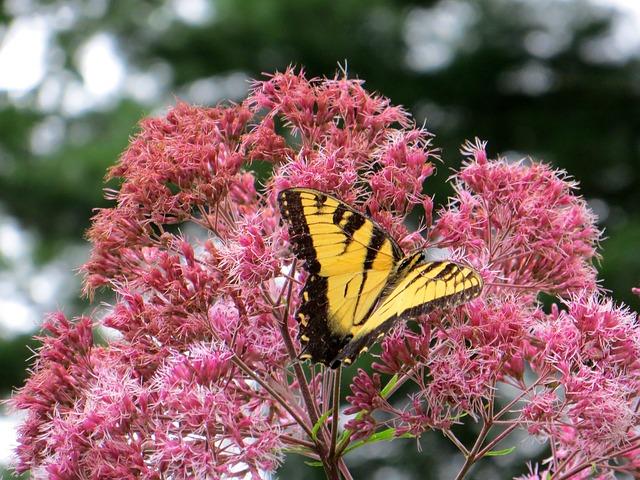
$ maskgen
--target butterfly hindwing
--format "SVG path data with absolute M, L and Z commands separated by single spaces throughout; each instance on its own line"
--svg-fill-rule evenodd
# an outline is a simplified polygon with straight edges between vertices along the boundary
M 296 314 L 300 327 L 300 340 L 306 344 L 305 352 L 312 360 L 329 364 L 352 338 L 354 325 L 362 324 L 374 306 L 380 294 L 386 286 L 389 276 L 401 259 L 402 251 L 388 235 L 371 220 L 333 197 L 311 189 L 290 189 L 280 192 L 279 199 L 281 214 L 289 226 L 290 240 L 297 257 L 303 260 L 309 275 L 302 293 L 302 302 Z
M 404 257 L 401 250 L 389 235 L 373 221 L 332 196 L 312 189 L 294 188 L 281 191 L 278 198 L 281 213 L 289 228 L 290 242 L 297 257 L 303 261 L 309 276 L 301 293 L 303 299 L 295 315 L 300 325 L 299 337 L 304 346 L 302 357 L 337 368 L 341 362 L 351 363 L 359 353 L 387 331 L 401 318 L 414 318 L 437 307 L 457 305 L 478 295 L 482 288 L 481 276 L 471 268 L 449 261 L 428 261 L 422 251 Z
M 355 332 L 352 339 L 334 360 L 336 364 L 340 362 L 350 363 L 366 347 L 386 332 L 401 318 L 415 318 L 436 308 L 461 304 L 478 295 L 483 287 L 481 277 L 471 268 L 449 261 L 427 261 L 421 251 L 402 261 L 394 279 L 385 290 L 376 308 L 367 319 L 359 330 Z

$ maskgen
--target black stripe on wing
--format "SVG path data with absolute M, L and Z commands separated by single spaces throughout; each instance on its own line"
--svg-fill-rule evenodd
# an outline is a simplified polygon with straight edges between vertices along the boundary
M 479 284 L 455 293 L 437 298 L 408 308 L 397 314 L 391 316 L 370 332 L 349 342 L 328 364 L 333 368 L 337 368 L 343 362 L 348 365 L 373 343 L 384 336 L 400 319 L 414 319 L 422 315 L 429 313 L 434 309 L 460 305 L 476 297 L 481 293 L 483 287 L 481 281 Z M 436 281 L 446 281 L 451 279 L 460 272 L 461 265 L 448 261 L 446 267 L 434 277 L 425 283 L 424 288 L 430 283 Z M 403 291 L 418 280 L 423 278 L 425 274 L 442 265 L 443 262 L 432 262 L 424 271 L 410 282 Z M 469 269 L 462 282 L 478 274 L 474 271 Z M 406 268 L 410 265 L 415 266 L 417 262 L 411 262 L 411 256 Z
M 278 200 L 281 215 L 288 225 L 289 239 L 295 255 L 305 263 L 304 267 L 310 274 L 319 272 L 321 267 L 318 260 L 304 212 L 304 210 L 299 192 L 291 190 L 284 190 L 279 193 Z
M 302 291 L 303 301 L 296 313 L 300 328 L 298 337 L 303 345 L 303 358 L 309 358 L 314 362 L 320 362 L 328 366 L 330 360 L 336 357 L 344 346 L 348 344 L 352 337 L 337 335 L 330 330 L 327 321 L 328 302 L 327 295 L 327 278 L 311 273 Z
M 390 242 L 393 262 L 397 264 L 403 256 L 402 249 L 372 220 L 340 201 L 323 193 L 309 189 L 288 189 L 279 192 L 278 199 L 281 215 L 288 226 L 290 241 L 295 255 L 304 262 L 304 267 L 310 273 L 302 292 L 302 302 L 296 313 L 296 317 L 300 325 L 299 337 L 304 346 L 302 358 L 310 358 L 315 362 L 319 362 L 336 367 L 334 360 L 341 355 L 341 351 L 352 339 L 351 335 L 344 336 L 334 334 L 329 327 L 327 318 L 329 309 L 327 290 L 328 286 L 328 279 L 319 275 L 321 265 L 315 249 L 302 199 L 312 195 L 318 212 L 310 215 L 326 215 L 334 225 L 338 227 L 344 236 L 342 254 L 354 240 L 354 235 L 365 223 L 370 222 L 372 226 L 372 235 L 365 246 L 367 250 L 361 272 L 355 272 L 362 276 L 358 294 L 361 295 L 367 280 L 367 273 L 372 267 L 386 239 Z M 328 200 L 336 205 L 326 206 Z M 359 301 L 353 311 L 357 312 Z M 346 213 L 349 219 L 344 221 Z M 327 211 L 327 206 L 334 211 Z
M 303 205 L 300 191 L 292 190 L 284 190 L 279 193 L 278 199 L 281 215 L 288 225 L 290 241 L 295 255 L 304 262 L 304 267 L 309 275 L 301 293 L 302 301 L 296 313 L 296 319 L 300 326 L 298 337 L 303 345 L 302 358 L 309 358 L 314 362 L 328 364 L 351 339 L 351 336 L 336 335 L 330 330 L 327 319 L 329 306 L 327 293 L 328 279 L 318 274 L 321 268 L 309 229 Z M 343 229 L 347 246 L 352 240 L 352 235 L 367 221 L 360 214 L 352 214 Z M 343 204 L 339 202 L 331 218 L 338 227 L 346 212 L 351 211 Z M 328 197 L 324 194 L 315 192 L 316 208 L 320 211 Z
M 278 201 L 281 217 L 287 222 L 291 242 L 296 256 L 307 261 L 309 273 L 314 269 L 319 272 L 318 260 L 314 248 L 302 202 L 302 194 L 310 194 L 315 195 L 316 207 L 322 216 L 322 210 L 328 199 L 338 203 L 330 217 L 333 224 L 337 226 L 345 236 L 344 252 L 350 243 L 354 241 L 353 236 L 367 221 L 373 225 L 372 231 L 374 236 L 381 236 L 390 242 L 394 262 L 398 262 L 404 257 L 404 253 L 392 237 L 385 233 L 384 229 L 373 220 L 362 213 L 351 208 L 340 200 L 318 191 L 311 189 L 299 189 L 294 188 L 282 190 L 278 195 Z M 346 213 L 350 214 L 346 224 L 340 225 Z

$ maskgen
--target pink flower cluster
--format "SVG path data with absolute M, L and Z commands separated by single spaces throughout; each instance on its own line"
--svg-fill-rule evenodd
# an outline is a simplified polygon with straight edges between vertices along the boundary
M 538 343 L 531 348 L 530 365 L 537 373 L 550 372 L 555 384 L 552 388 L 538 388 L 529 405 L 522 409 L 521 420 L 531 434 L 552 438 L 555 442 L 556 460 L 566 462 L 566 468 L 573 466 L 590 457 L 605 456 L 611 448 L 623 448 L 636 442 L 639 434 L 637 405 L 640 388 L 640 337 L 636 314 L 615 305 L 610 301 L 588 296 L 581 296 L 566 302 L 566 310 L 559 310 L 555 305 L 550 314 L 544 315 L 539 311 L 530 324 L 532 337 Z M 633 468 L 629 473 L 639 473 Z
M 88 235 L 94 249 L 84 268 L 86 293 L 107 287 L 115 296 L 114 303 L 91 319 L 67 320 L 61 313 L 49 317 L 43 326 L 47 332 L 28 381 L 14 396 L 12 404 L 27 414 L 19 433 L 16 471 L 30 471 L 35 478 L 259 478 L 264 472 L 276 470 L 286 451 L 300 454 L 322 464 L 329 478 L 352 478 L 342 455 L 376 433 L 392 427 L 393 436 L 418 436 L 431 429 L 440 430 L 466 458 L 458 479 L 518 427 L 551 446 L 546 472 L 561 478 L 585 478 L 594 468 L 604 476 L 614 469 L 640 474 L 640 419 L 637 414 L 640 386 L 640 332 L 635 315 L 605 298 L 598 290 L 594 266 L 599 235 L 591 212 L 564 174 L 542 164 L 488 160 L 482 142 L 465 146 L 466 162 L 453 178 L 455 197 L 432 219 L 433 201 L 422 191 L 424 181 L 434 173 L 432 135 L 414 125 L 407 113 L 384 98 L 366 92 L 361 82 L 342 78 L 310 80 L 291 69 L 255 84 L 243 104 L 205 108 L 179 104 L 163 118 L 147 119 L 109 176 L 120 179 L 120 190 L 107 192 L 115 206 L 98 212 Z M 275 204 L 276 193 L 290 186 L 312 187 L 335 195 L 373 217 L 406 250 L 434 245 L 478 269 L 486 283 L 481 297 L 463 306 L 433 313 L 410 325 L 400 322 L 383 343 L 370 371 L 359 370 L 352 380 L 347 409 L 340 414 L 340 374 L 320 367 L 301 368 L 294 315 L 306 273 L 294 262 Z M 475 445 L 467 446 L 451 430 L 466 421 L 483 424 Z M 432 226 L 427 240 L 404 224 L 416 206 L 424 210 L 423 227 Z M 256 162 L 273 170 L 262 188 L 249 167 Z M 545 313 L 536 296 L 542 292 L 559 296 L 560 301 Z M 103 345 L 93 343 L 94 328 L 109 328 L 111 340 Z M 409 397 L 397 394 L 406 383 L 413 386 Z M 353 415 L 339 433 L 340 415 Z
M 526 162 L 511 163 L 505 160 L 488 161 L 483 142 L 466 143 L 462 151 L 469 159 L 454 178 L 455 197 L 440 214 L 434 233 L 443 243 L 463 250 L 467 260 L 484 269 L 485 278 L 497 283 L 504 283 L 509 289 L 518 286 L 537 293 L 541 291 L 563 295 L 572 292 L 595 289 L 596 272 L 591 263 L 596 254 L 597 240 L 599 236 L 594 217 L 583 199 L 575 195 L 576 183 L 567 180 L 565 173 L 556 171 L 541 163 Z

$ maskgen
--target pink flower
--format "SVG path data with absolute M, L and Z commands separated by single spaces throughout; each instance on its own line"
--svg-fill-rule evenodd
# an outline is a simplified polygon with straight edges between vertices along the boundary
M 515 478 L 515 480 L 544 480 L 548 479 L 551 474 L 550 470 L 540 471 L 539 465 L 534 465 L 528 464 L 529 473 Z
M 277 254 L 278 245 L 272 237 L 277 227 L 277 221 L 274 215 L 267 216 L 264 211 L 261 216 L 248 216 L 237 225 L 237 229 L 231 237 L 232 241 L 227 246 L 223 246 L 220 250 L 221 260 L 221 267 L 228 271 L 231 278 L 238 283 L 258 284 L 279 275 L 281 261 Z
M 568 405 L 567 418 L 576 429 L 577 439 L 578 444 L 584 453 L 603 453 L 606 447 L 623 443 L 628 430 L 633 427 L 637 420 L 633 405 L 628 399 L 637 392 L 629 390 L 624 381 L 618 381 L 606 374 L 583 367 L 566 382 L 566 396 Z
M 606 371 L 616 376 L 627 375 L 640 365 L 640 333 L 637 326 L 636 316 L 624 307 L 616 307 L 611 300 L 593 296 L 583 295 L 566 302 L 567 310 L 553 309 L 550 315 L 540 317 L 531 324 L 534 336 L 539 341 L 536 356 L 541 355 L 540 360 L 546 363 L 551 363 L 557 367 L 574 363 L 595 362 L 606 367 Z
M 550 427 L 558 421 L 558 414 L 562 407 L 562 403 L 555 391 L 543 391 L 531 398 L 522 410 L 521 415 L 522 420 L 527 426 L 528 432 L 533 435 L 540 435 L 550 433 Z
M 90 260 L 84 267 L 88 291 L 105 284 L 110 278 L 125 280 L 136 274 L 136 267 L 141 262 L 138 257 L 141 247 L 153 245 L 160 240 L 164 229 L 159 230 L 153 226 L 179 224 L 186 221 L 204 223 L 216 233 L 226 234 L 230 219 L 216 213 L 218 203 L 239 185 L 247 185 L 247 173 L 240 170 L 244 157 L 241 135 L 252 116 L 250 110 L 242 106 L 223 108 L 203 109 L 179 103 L 164 119 L 148 119 L 142 122 L 142 130 L 122 156 L 119 164 L 110 170 L 109 177 L 124 179 L 120 191 L 109 194 L 118 203 L 117 208 L 100 210 L 88 235 L 94 246 Z
M 76 403 L 84 394 L 85 385 L 93 376 L 91 360 L 93 341 L 91 330 L 91 319 L 84 317 L 73 323 L 60 314 L 49 315 L 43 325 L 43 329 L 52 335 L 47 337 L 41 337 L 42 346 L 38 352 L 39 356 L 25 385 L 11 401 L 16 408 L 28 411 L 26 422 L 18 429 L 18 462 L 15 470 L 22 472 L 40 465 L 51 453 L 52 447 L 46 436 L 51 430 L 51 420 L 72 411 Z
M 371 376 L 361 369 L 359 369 L 357 375 L 353 378 L 353 382 L 351 386 L 352 395 L 346 398 L 353 405 L 345 411 L 346 414 L 355 413 L 359 411 L 372 411 L 384 403 L 380 395 L 381 382 L 379 373 Z
M 300 147 L 275 174 L 272 180 L 275 192 L 293 186 L 304 186 L 335 194 L 350 204 L 357 205 L 361 198 L 369 198 L 360 208 L 367 211 L 408 250 L 424 243 L 415 236 L 410 236 L 403 221 L 416 205 L 431 205 L 431 199 L 422 193 L 422 182 L 433 173 L 434 169 L 430 161 L 436 154 L 431 148 L 431 136 L 427 131 L 411 128 L 410 118 L 402 109 L 390 105 L 387 99 L 369 95 L 360 82 L 344 79 L 324 81 L 315 80 L 309 81 L 291 71 L 276 75 L 268 82 L 259 84 L 248 103 L 270 109 L 269 115 L 280 115 L 299 139 Z
M 483 143 L 467 144 L 463 152 L 472 157 L 454 177 L 456 195 L 447 208 L 441 211 L 434 234 L 442 236 L 441 244 L 452 244 L 464 249 L 468 259 L 480 268 L 487 270 L 488 279 L 504 286 L 562 294 L 595 289 L 595 270 L 591 262 L 597 257 L 596 248 L 600 235 L 595 225 L 595 218 L 583 199 L 574 195 L 577 184 L 566 179 L 566 174 L 539 163 L 509 163 L 505 160 L 487 161 Z
M 421 331 L 417 334 L 400 324 L 382 343 L 382 352 L 378 362 L 374 362 L 373 367 L 377 370 L 383 373 L 391 374 L 409 370 L 417 364 L 426 362 L 429 354 L 430 347 L 431 333 L 428 325 L 421 325 Z
M 573 467 L 586 463 L 589 456 L 597 457 L 608 452 L 623 451 L 630 433 L 637 429 L 638 421 L 636 406 L 640 389 L 640 377 L 638 373 L 638 345 L 640 333 L 635 314 L 631 314 L 626 308 L 615 306 L 611 301 L 595 295 L 581 295 L 565 302 L 565 311 L 555 307 L 549 315 L 536 315 L 530 324 L 532 336 L 530 352 L 531 364 L 537 372 L 554 372 L 553 379 L 540 385 L 543 389 L 529 400 L 522 410 L 522 419 L 527 423 L 529 432 L 539 436 L 546 435 L 554 450 L 574 459 Z

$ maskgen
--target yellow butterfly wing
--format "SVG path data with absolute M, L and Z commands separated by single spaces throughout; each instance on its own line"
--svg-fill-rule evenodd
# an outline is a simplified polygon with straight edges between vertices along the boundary
M 341 362 L 349 364 L 367 347 L 388 330 L 401 318 L 414 318 L 435 308 L 460 304 L 478 295 L 482 289 L 482 280 L 479 274 L 471 268 L 449 261 L 428 261 L 422 251 L 403 257 L 402 251 L 388 234 L 374 222 L 334 197 L 312 189 L 294 188 L 280 192 L 278 199 L 282 216 L 289 226 L 290 240 L 297 257 L 303 260 L 309 275 L 302 291 L 302 302 L 296 313 L 300 326 L 299 338 L 305 346 L 301 357 L 337 368 Z
M 364 323 L 388 283 L 390 277 L 403 255 L 396 243 L 374 222 L 334 197 L 312 189 L 296 188 L 281 191 L 278 197 L 281 214 L 289 227 L 290 241 L 297 257 L 303 260 L 309 275 L 302 291 L 302 303 L 295 314 L 301 326 L 299 336 L 305 347 L 303 358 L 310 358 L 315 362 L 331 364 L 353 335 L 353 329 Z
M 436 308 L 461 304 L 479 295 L 483 286 L 481 276 L 474 269 L 449 261 L 426 261 L 423 251 L 404 258 L 389 285 L 383 293 L 376 307 L 363 324 L 354 326 L 352 330 L 353 337 L 331 363 L 336 366 L 341 362 L 348 364 L 364 349 L 388 330 L 401 318 L 414 318 Z

